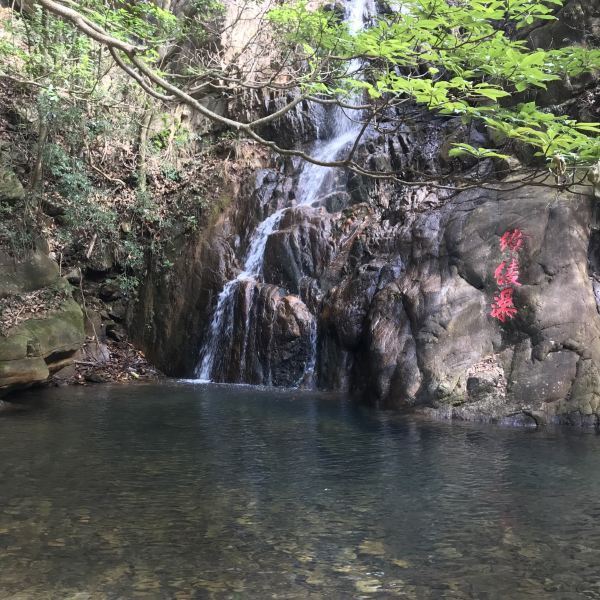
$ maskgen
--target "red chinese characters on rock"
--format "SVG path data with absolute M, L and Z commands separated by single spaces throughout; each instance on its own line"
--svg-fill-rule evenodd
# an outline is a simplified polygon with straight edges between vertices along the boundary
M 517 258 L 512 258 L 508 264 L 504 259 L 496 269 L 494 275 L 496 282 L 500 287 L 508 285 L 517 287 L 522 284 L 518 281 L 519 275 L 519 264 Z
M 522 285 L 519 281 L 519 269 L 518 254 L 523 247 L 524 239 L 523 232 L 519 229 L 515 229 L 504 232 L 500 239 L 500 250 L 507 255 L 496 268 L 494 272 L 494 278 L 499 288 L 499 293 L 495 295 L 491 307 L 490 316 L 497 319 L 502 323 L 513 318 L 517 313 L 517 309 L 514 305 L 513 301 L 515 288 Z
M 502 322 L 504 322 L 508 319 L 512 319 L 516 314 L 517 310 L 513 303 L 513 295 L 514 289 L 509 287 L 501 290 L 500 293 L 495 296 L 490 315 Z
M 507 231 L 500 237 L 500 248 L 502 252 L 510 251 L 516 253 L 520 251 L 523 245 L 524 241 L 524 237 L 522 231 L 519 229 L 515 229 L 511 231 Z

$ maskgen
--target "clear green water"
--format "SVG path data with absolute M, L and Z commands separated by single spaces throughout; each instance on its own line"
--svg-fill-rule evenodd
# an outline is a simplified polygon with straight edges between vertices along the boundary
M 0 417 L 0 598 L 126 598 L 465 598 L 514 600 L 524 598 L 600 598 L 600 438 L 590 434 L 556 432 L 540 433 L 478 426 L 424 423 L 354 405 L 337 396 L 231 387 L 174 384 L 48 390 L 29 394 L 38 399 L 29 410 Z

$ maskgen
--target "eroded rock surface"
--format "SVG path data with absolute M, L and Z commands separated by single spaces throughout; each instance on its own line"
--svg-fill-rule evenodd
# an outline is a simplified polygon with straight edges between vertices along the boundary
M 387 406 L 426 409 L 440 416 L 470 419 L 595 422 L 600 410 L 600 322 L 594 289 L 594 266 L 588 266 L 594 219 L 592 195 L 561 194 L 536 185 L 503 191 L 471 190 L 453 196 L 423 188 L 401 189 L 384 182 L 344 195 L 334 211 L 323 197 L 319 206 L 300 206 L 287 210 L 266 245 L 262 283 L 243 281 L 238 285 L 232 307 L 233 325 L 217 361 L 218 380 L 288 386 L 301 383 L 317 333 L 315 366 L 319 388 L 348 390 Z M 194 323 L 185 329 L 188 352 L 185 356 L 164 337 L 167 347 L 156 350 L 161 368 L 174 358 L 181 362 L 176 374 L 193 375 L 220 290 L 241 268 L 251 232 L 266 214 L 298 201 L 290 173 L 283 170 L 260 174 L 260 188 L 249 187 L 238 203 L 225 214 L 201 243 L 184 245 L 188 274 L 185 294 L 175 301 L 177 319 Z M 527 240 L 520 255 L 521 285 L 514 294 L 518 317 L 504 324 L 490 317 L 490 305 L 496 289 L 493 273 L 501 258 L 498 239 L 507 229 L 522 229 Z M 174 309 L 163 303 L 160 319 L 170 323 Z
M 58 265 L 39 250 L 25 260 L 17 261 L 5 255 L 0 255 L 0 301 L 4 300 L 3 305 L 22 306 L 14 314 L 14 324 L 0 334 L 0 395 L 47 380 L 50 375 L 71 364 L 75 354 L 84 342 L 83 314 L 80 307 L 72 298 L 70 285 L 66 279 L 60 279 Z M 35 296 L 33 308 L 28 303 L 31 299 L 28 293 L 43 291 L 42 300 Z M 38 305 L 44 298 L 48 300 L 48 308 L 40 310 Z
M 277 227 L 266 242 L 263 266 L 257 280 L 239 283 L 230 308 L 232 319 L 212 377 L 217 380 L 289 386 L 308 383 L 302 373 L 312 372 L 319 388 L 354 392 L 379 405 L 422 411 L 441 417 L 523 423 L 556 421 L 598 425 L 600 413 L 600 243 L 592 189 L 562 194 L 542 186 L 497 185 L 495 189 L 471 190 L 452 195 L 449 190 L 423 186 L 405 186 L 337 170 L 329 173 L 317 201 L 303 202 L 306 190 L 300 189 L 302 164 L 286 160 L 261 170 L 241 187 L 219 219 L 190 239 L 179 239 L 174 274 L 146 282 L 132 327 L 139 343 L 163 371 L 177 375 L 194 375 L 206 346 L 210 327 L 222 287 L 242 272 L 252 233 L 267 216 L 287 206 Z M 510 176 L 510 171 L 489 161 L 451 158 L 449 151 L 455 142 L 487 144 L 485 131 L 465 126 L 459 121 L 409 112 L 384 114 L 381 118 L 403 123 L 392 135 L 370 130 L 356 150 L 356 160 L 370 170 L 395 171 L 408 181 L 455 172 L 493 178 Z M 597 44 L 600 13 L 594 0 L 570 0 L 560 12 L 560 19 L 522 32 L 533 47 L 559 47 L 567 43 Z M 490 317 L 490 306 L 497 289 L 493 273 L 501 258 L 499 240 L 504 231 L 520 228 L 527 238 L 520 254 L 520 285 L 515 291 L 516 318 L 503 324 Z M 598 107 L 598 83 L 586 74 L 574 82 L 558 82 L 537 97 L 540 104 L 551 105 L 560 113 L 595 121 Z M 327 111 L 301 105 L 273 130 L 264 133 L 287 147 L 332 137 Z M 525 163 L 530 151 L 521 149 Z
M 429 406 L 454 417 L 500 419 L 524 412 L 545 420 L 573 413 L 594 420 L 599 408 L 600 320 L 587 263 L 592 217 L 592 198 L 530 187 L 506 192 L 477 191 L 459 194 L 437 209 L 412 215 L 406 222 L 391 228 L 376 220 L 363 231 L 363 242 L 355 253 L 357 265 L 348 264 L 346 273 L 323 301 L 329 306 L 322 313 L 323 382 L 328 387 L 344 380 L 349 389 L 358 389 L 385 404 L 396 406 Z M 498 241 L 503 232 L 517 227 L 523 230 L 527 240 L 521 256 L 521 285 L 516 293 L 517 318 L 502 325 L 488 314 L 495 287 L 493 271 L 501 259 Z

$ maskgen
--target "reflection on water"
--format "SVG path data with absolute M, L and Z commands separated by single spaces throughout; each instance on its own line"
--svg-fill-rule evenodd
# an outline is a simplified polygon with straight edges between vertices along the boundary
M 600 471 L 597 466 L 600 438 L 590 434 L 538 433 L 486 427 L 417 422 L 356 406 L 335 396 L 234 387 L 171 385 L 56 389 L 30 394 L 44 399 L 35 409 L 0 417 L 0 598 L 178 598 L 465 598 L 514 600 L 524 598 L 600 598 Z

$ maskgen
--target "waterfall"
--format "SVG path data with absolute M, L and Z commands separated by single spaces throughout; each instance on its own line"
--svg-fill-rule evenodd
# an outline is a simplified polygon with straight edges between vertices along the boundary
M 289 207 L 277 210 L 258 225 L 251 238 L 244 262 L 243 270 L 233 279 L 225 284 L 218 298 L 202 353 L 200 363 L 196 370 L 196 376 L 203 381 L 211 381 L 214 376 L 214 368 L 216 359 L 222 349 L 223 342 L 230 339 L 234 322 L 234 303 L 236 291 L 242 281 L 262 281 L 264 255 L 268 238 L 278 227 L 284 213 Z M 362 126 L 356 115 L 349 114 L 338 105 L 331 110 L 330 116 L 333 126 L 333 134 L 330 140 L 317 140 L 312 148 L 311 155 L 318 161 L 333 161 L 340 157 L 342 151 L 351 145 L 359 134 Z M 298 205 L 313 205 L 319 197 L 329 192 L 328 181 L 334 177 L 333 169 L 306 162 L 300 174 L 297 187 Z M 363 28 L 366 13 L 373 13 L 372 0 L 350 0 L 345 11 L 345 20 L 351 33 L 355 34 Z M 316 365 L 317 331 L 316 325 L 311 332 L 311 355 L 306 363 L 302 383 L 312 382 Z M 352 61 L 349 66 L 349 74 L 360 70 L 360 62 Z M 245 355 L 241 359 L 245 363 Z M 246 329 L 250 328 L 247 321 Z
M 220 347 L 220 341 L 233 325 L 233 301 L 236 288 L 241 281 L 255 279 L 261 275 L 265 247 L 269 236 L 277 227 L 285 209 L 280 209 L 271 215 L 258 226 L 252 237 L 246 256 L 243 270 L 238 274 L 236 278 L 226 283 L 218 298 L 202 360 L 197 370 L 197 377 L 202 380 L 210 381 L 215 359 Z

